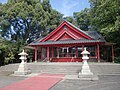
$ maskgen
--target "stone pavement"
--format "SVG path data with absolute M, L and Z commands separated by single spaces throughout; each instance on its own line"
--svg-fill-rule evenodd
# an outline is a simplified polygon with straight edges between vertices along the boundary
M 64 75 L 60 74 L 40 74 L 40 75 L 28 78 L 24 80 L 22 80 L 18 82 L 12 84 L 4 87 L 0 89 L 3 90 L 48 90 L 49 89 L 54 85 L 63 79 Z
M 65 79 L 61 81 L 51 88 L 50 90 L 120 90 L 120 64 L 106 63 L 89 63 L 91 71 L 99 76 L 99 80 L 97 81 L 84 81 L 77 79 Z M 71 75 L 72 70 L 75 70 L 77 71 L 72 73 L 77 73 L 81 68 L 82 64 L 80 63 L 29 63 L 30 68 L 30 70 L 31 68 L 34 73 L 42 73 L 42 69 L 44 72 L 44 70 L 49 69 L 47 70 L 47 71 L 51 70 L 55 70 L 53 71 L 55 72 L 52 71 L 52 73 L 53 73 L 57 72 L 60 73 L 64 73 L 68 74 L 70 73 Z M 17 69 L 18 65 L 19 64 L 13 64 L 9 65 L 0 67 L 0 88 L 3 88 L 1 87 L 7 86 L 13 83 L 26 79 L 27 77 L 10 76 L 8 75 L 10 74 L 15 70 Z M 61 68 L 58 67 L 68 68 L 63 70 L 65 70 L 65 72 L 63 72 Z M 53 68 L 53 67 L 54 67 L 60 70 L 60 72 L 56 71 L 54 71 L 57 70 Z M 67 72 L 67 70 L 71 70 L 70 72 Z M 74 68 L 69 68 L 71 67 L 76 67 Z M 51 68 L 53 69 L 50 69 L 47 68 Z M 75 69 L 76 68 L 78 69 Z
M 99 80 L 97 81 L 98 80 L 92 81 L 84 81 L 77 79 L 70 79 L 64 80 L 60 82 L 52 88 L 49 90 L 120 90 L 120 75 L 113 75 L 115 76 L 111 75 L 107 75 L 109 76 L 103 75 L 105 76 L 101 75 L 103 76 L 99 76 Z
M 13 76 L 15 77 L 11 76 L 4 76 L 0 75 L 0 88 L 7 86 L 11 84 L 25 79 L 27 77 L 21 77 Z

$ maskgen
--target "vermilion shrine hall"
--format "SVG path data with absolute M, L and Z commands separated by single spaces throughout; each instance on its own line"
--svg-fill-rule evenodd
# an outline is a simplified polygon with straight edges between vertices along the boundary
M 105 55 L 105 59 L 108 61 L 114 62 L 114 54 L 113 43 L 106 42 L 106 41 L 102 36 L 101 34 L 96 31 L 84 31 L 78 28 L 69 22 L 67 21 L 63 21 L 56 29 L 49 34 L 43 38 L 40 38 L 33 42 L 28 45 L 32 47 L 33 47 L 35 52 L 34 57 L 35 61 L 41 61 L 58 62 L 80 62 L 82 61 L 82 57 L 81 53 L 83 50 L 85 46 L 90 53 L 89 57 L 91 58 L 87 61 L 97 61 L 99 62 L 104 59 L 104 57 Z M 112 52 L 109 54 L 107 53 Z M 100 52 L 103 51 L 105 52 Z M 109 59 L 111 60 L 108 60 Z

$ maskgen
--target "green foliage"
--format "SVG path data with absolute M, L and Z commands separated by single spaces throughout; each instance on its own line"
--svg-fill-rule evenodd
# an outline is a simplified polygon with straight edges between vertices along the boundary
M 119 54 L 120 48 L 120 36 L 119 38 L 120 34 L 120 0 L 90 0 L 91 6 L 90 10 L 90 14 L 92 19 L 91 20 L 91 24 L 94 28 L 95 29 L 101 32 L 104 36 L 107 41 L 110 42 L 116 43 L 115 48 L 115 55 L 116 57 L 120 56 L 120 52 Z
M 114 60 L 115 63 L 120 63 L 120 57 L 115 57 Z
M 68 21 L 73 24 L 73 25 L 78 26 L 77 22 L 76 21 L 72 16 L 68 16 L 68 17 L 63 18 Z
M 77 23 L 79 28 L 86 31 L 90 29 L 90 23 L 91 25 L 90 20 L 91 19 L 89 9 L 85 8 L 85 9 L 79 12 L 77 12 L 73 14 L 75 19 Z
M 48 27 L 47 25 L 47 29 L 49 29 L 49 32 L 53 31 L 56 27 L 57 29 L 57 26 L 63 21 L 63 17 L 62 19 L 63 15 L 57 11 L 53 9 L 52 9 L 50 13 L 50 17 Z
M 28 39 L 29 41 L 29 43 L 34 40 L 42 36 L 45 36 L 52 31 L 61 23 L 63 15 L 57 11 L 53 9 L 52 8 L 50 4 L 49 0 L 45 0 L 42 2 L 39 1 L 41 0 L 7 0 L 9 1 L 5 4 L 0 4 L 0 27 L 1 31 L 0 32 L 0 36 L 2 36 L 0 44 L 0 65 L 4 65 L 4 64 L 20 62 L 18 54 L 24 46 L 24 44 L 25 46 Z M 32 53 L 30 56 L 30 59 L 32 55 L 33 56 L 33 52 L 30 49 L 29 53 Z
M 90 9 L 85 9 L 79 12 L 74 13 L 74 17 L 80 29 L 81 28 L 83 30 L 96 30 L 102 33 L 102 34 L 108 42 L 116 43 L 115 48 L 115 54 L 116 58 L 118 57 L 119 59 L 120 53 L 119 54 L 120 48 L 120 0 L 89 0 L 90 2 L 90 7 L 91 5 Z
M 3 38 L 4 37 L 8 36 L 7 37 L 12 39 L 13 40 L 17 41 L 21 39 L 23 39 L 25 42 L 28 38 L 31 39 L 34 35 L 34 39 L 37 39 L 38 37 L 45 36 L 50 32 L 56 28 L 60 23 L 63 15 L 61 14 L 57 11 L 52 9 L 52 8 L 50 4 L 49 0 L 45 0 L 42 2 L 39 1 L 41 0 L 8 0 L 8 3 L 3 5 L 0 5 L 0 23 L 1 29 L 3 30 L 1 34 L 2 34 Z M 11 25 L 14 28 L 12 29 L 11 30 Z
M 3 65 L 11 63 L 15 63 L 20 62 L 18 54 L 21 50 L 23 46 L 21 45 L 24 44 L 20 41 L 16 43 L 14 42 L 7 41 L 4 39 L 0 39 L 0 65 Z
M 114 32 L 119 30 L 120 28 L 120 6 L 119 8 L 120 4 L 120 0 L 90 0 L 91 4 L 91 10 L 92 24 L 93 26 L 97 26 L 95 27 L 99 29 L 98 30 L 105 34 L 109 33 L 110 32 Z

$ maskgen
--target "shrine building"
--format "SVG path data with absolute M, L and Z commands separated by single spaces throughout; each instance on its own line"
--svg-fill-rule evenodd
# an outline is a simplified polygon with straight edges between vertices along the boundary
M 85 46 L 90 53 L 89 57 L 91 58 L 87 61 L 95 61 L 99 62 L 104 59 L 103 56 L 104 54 L 106 58 L 105 59 L 110 59 L 110 62 L 114 62 L 114 54 L 113 43 L 106 42 L 106 41 L 102 36 L 101 34 L 96 31 L 84 31 L 78 28 L 69 22 L 67 21 L 63 21 L 58 27 L 49 34 L 46 36 L 42 38 L 40 38 L 33 42 L 29 44 L 29 46 L 34 48 L 34 59 L 37 63 L 37 61 L 44 62 L 48 61 L 49 62 L 82 62 L 82 57 L 81 53 L 83 50 Z M 107 47 L 110 47 L 110 49 L 105 48 Z M 111 53 L 108 56 L 108 54 L 110 51 Z M 105 52 L 102 52 L 103 51 Z

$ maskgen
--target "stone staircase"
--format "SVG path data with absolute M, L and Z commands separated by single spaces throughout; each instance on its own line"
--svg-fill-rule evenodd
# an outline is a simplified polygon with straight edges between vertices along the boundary
M 82 63 L 78 62 L 55 62 L 57 63 L 53 62 L 49 63 L 50 62 L 39 62 L 35 63 L 28 63 L 28 67 L 32 72 L 33 73 L 49 73 L 53 74 L 51 73 L 56 74 L 64 74 L 69 75 L 67 74 L 72 75 L 78 75 L 78 73 L 81 69 L 82 67 Z M 90 63 L 89 61 L 89 65 L 91 70 L 94 74 L 101 75 L 120 75 L 120 64 L 106 63 Z M 0 73 L 4 73 L 3 74 L 5 73 L 7 76 L 10 72 L 10 74 L 17 70 L 20 63 L 16 63 L 18 64 L 11 64 L 3 66 L 0 67 Z
M 32 72 L 33 73 L 42 73 L 57 74 L 64 74 L 68 75 L 66 74 L 73 75 L 77 75 L 80 70 L 82 66 L 82 63 L 78 62 L 80 63 L 69 63 L 71 62 L 67 63 L 66 62 L 64 63 L 63 63 L 59 62 L 61 63 L 57 62 L 56 63 L 54 62 L 55 63 L 43 62 L 39 62 L 35 63 L 28 63 L 28 67 Z M 0 67 L 0 72 L 4 72 L 3 71 L 7 72 L 11 72 L 11 73 L 17 70 L 19 65 L 19 63 L 17 64 L 11 64 L 4 66 Z
M 47 73 L 58 74 L 62 74 L 77 75 L 78 74 L 81 68 L 82 63 L 81 65 L 81 63 L 77 64 L 73 63 L 75 64 L 71 63 L 72 64 L 68 63 L 46 63 L 42 64 L 36 63 L 37 64 L 33 64 L 29 65 L 29 68 L 33 71 L 31 72 L 38 73 Z

